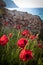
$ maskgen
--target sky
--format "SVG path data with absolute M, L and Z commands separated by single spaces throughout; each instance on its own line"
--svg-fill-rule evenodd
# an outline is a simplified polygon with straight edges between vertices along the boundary
M 10 10 L 18 10 L 19 11 L 27 12 L 34 15 L 37 15 L 40 16 L 43 21 L 43 0 L 4 0 L 6 4 L 6 8 L 10 9 Z M 40 4 L 40 6 L 38 4 Z M 33 7 L 33 5 L 35 6 Z M 35 4 L 35 3 L 37 3 Z M 26 5 L 27 4 L 27 5 Z M 31 4 L 31 5 L 30 4 Z M 37 5 L 36 4 L 37 4 Z M 36 5 L 36 6 L 35 5 Z M 36 6 L 37 6 L 37 7 Z M 41 7 L 42 6 L 42 7 Z
M 17 8 L 18 6 L 11 0 L 4 0 L 6 4 L 6 7 L 9 8 Z
M 36 7 L 43 7 L 43 0 L 11 0 L 15 3 L 16 3 L 17 6 L 21 8 L 30 8 L 33 7 L 31 8 Z
M 35 6 L 35 8 L 39 7 L 37 8 L 41 7 L 42 9 L 43 5 L 43 0 L 4 0 L 6 3 L 8 8 L 17 8 L 15 7 L 24 8 L 34 8 Z

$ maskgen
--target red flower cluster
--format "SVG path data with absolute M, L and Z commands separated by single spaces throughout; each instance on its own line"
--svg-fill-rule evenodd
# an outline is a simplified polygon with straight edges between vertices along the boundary
M 21 25 L 17 25 L 16 28 L 16 29 L 20 30 L 18 29 L 21 29 Z
M 22 33 L 23 36 L 30 36 L 30 32 L 28 30 L 24 30 Z
M 20 38 L 22 39 L 19 39 L 17 43 L 19 47 L 24 48 L 25 46 L 28 42 L 25 38 Z
M 23 49 L 20 53 L 20 59 L 24 61 L 31 60 L 33 57 L 33 55 L 31 50 L 27 50 Z
M 36 37 L 37 36 L 34 35 L 30 36 L 30 39 L 34 40 Z
M 6 26 L 9 24 L 6 20 L 4 23 L 5 27 Z
M 9 40 L 8 39 L 6 35 L 3 35 L 0 39 L 0 45 L 4 46 L 5 45 L 6 45 Z
M 1 43 L 1 37 L 0 39 L 0 45 Z
M 40 43 L 38 43 L 38 47 L 41 48 L 43 48 L 43 45 Z

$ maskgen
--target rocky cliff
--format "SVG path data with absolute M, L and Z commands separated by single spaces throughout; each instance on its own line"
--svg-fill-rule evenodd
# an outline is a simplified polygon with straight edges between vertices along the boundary
M 11 29 L 11 27 L 15 27 L 15 25 L 21 25 L 23 29 L 28 29 L 35 32 L 39 32 L 41 28 L 41 24 L 43 27 L 42 22 L 42 21 L 40 17 L 39 16 L 30 14 L 26 12 L 16 11 L 17 10 L 10 11 L 7 9 L 5 9 L 5 13 L 4 14 L 0 16 L 1 17 L 0 22 L 2 22 L 4 24 L 5 21 L 9 23 L 8 25 Z

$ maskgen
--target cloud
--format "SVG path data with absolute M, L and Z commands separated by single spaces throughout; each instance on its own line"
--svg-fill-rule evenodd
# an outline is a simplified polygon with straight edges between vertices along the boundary
M 12 0 L 18 7 L 23 8 L 32 8 L 36 7 L 37 8 L 38 7 L 40 7 L 38 8 L 43 7 L 43 0 Z

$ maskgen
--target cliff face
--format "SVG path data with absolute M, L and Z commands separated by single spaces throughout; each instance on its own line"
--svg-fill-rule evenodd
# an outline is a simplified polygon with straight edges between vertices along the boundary
M 43 22 L 42 20 L 41 27 L 43 30 Z
M 41 28 L 41 21 L 40 17 L 35 15 L 29 14 L 26 12 L 13 11 L 14 15 L 13 14 L 14 17 L 12 18 L 16 21 L 15 22 L 18 21 L 18 24 L 21 24 L 26 28 L 33 31 L 34 30 L 35 31 L 39 31 Z M 16 17 L 16 20 L 15 19 Z
M 21 25 L 23 29 L 28 29 L 35 32 L 39 32 L 41 28 L 41 23 L 42 21 L 39 16 L 30 14 L 26 13 L 28 12 L 24 12 L 13 10 L 15 11 L 10 11 L 6 9 L 5 8 L 6 12 L 2 17 L 4 19 L 2 20 L 4 24 L 4 21 L 6 21 L 10 24 L 8 24 L 9 27 L 13 27 L 13 25 Z
M 3 13 L 4 15 L 5 10 L 4 7 L 6 7 L 6 3 L 2 0 L 0 0 L 0 17 Z
M 2 0 L 0 0 L 0 8 L 3 7 L 7 6 L 6 5 L 4 1 Z

